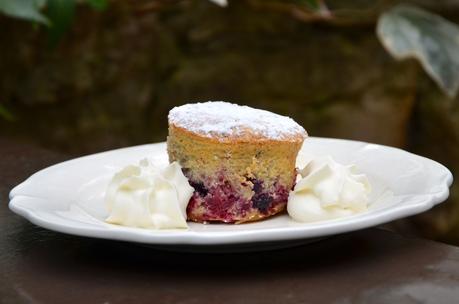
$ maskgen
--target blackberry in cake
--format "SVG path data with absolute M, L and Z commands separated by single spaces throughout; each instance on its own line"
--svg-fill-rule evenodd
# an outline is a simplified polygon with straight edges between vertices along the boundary
M 173 108 L 168 114 L 169 134 L 167 141 L 167 147 L 170 162 L 179 161 L 185 175 L 195 190 L 187 208 L 187 219 L 198 222 L 215 222 L 238 223 L 259 220 L 273 215 L 285 209 L 289 193 L 295 183 L 296 176 L 295 159 L 307 134 L 303 128 L 290 118 L 266 111 L 224 102 L 206 102 L 185 105 Z

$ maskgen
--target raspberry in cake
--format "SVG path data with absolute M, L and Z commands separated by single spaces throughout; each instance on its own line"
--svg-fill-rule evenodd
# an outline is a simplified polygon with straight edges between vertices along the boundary
M 295 184 L 296 174 L 295 162 L 297 154 L 307 134 L 303 128 L 290 118 L 266 111 L 224 102 L 206 102 L 185 105 L 173 108 L 169 113 L 169 135 L 167 141 L 169 160 L 179 162 L 185 175 L 195 190 L 187 208 L 187 219 L 198 222 L 215 222 L 238 223 L 263 219 L 284 210 L 287 202 L 289 193 Z

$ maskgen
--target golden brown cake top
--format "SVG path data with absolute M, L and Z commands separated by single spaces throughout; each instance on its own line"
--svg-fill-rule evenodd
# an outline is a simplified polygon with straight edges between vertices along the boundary
M 168 119 L 170 124 L 196 134 L 200 136 L 222 140 L 252 139 L 300 141 L 307 137 L 306 131 L 290 117 L 283 116 L 267 111 L 225 102 L 218 101 L 211 102 L 188 104 L 173 108 L 169 113 Z

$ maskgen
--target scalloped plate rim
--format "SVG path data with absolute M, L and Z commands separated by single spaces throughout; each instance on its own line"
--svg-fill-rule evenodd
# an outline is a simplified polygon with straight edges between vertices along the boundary
M 255 242 L 271 242 L 319 238 L 371 227 L 423 212 L 442 202 L 447 199 L 453 179 L 451 172 L 444 166 L 439 163 L 429 159 L 403 150 L 398 148 L 351 140 L 328 138 L 311 137 L 307 140 L 328 141 L 337 141 L 344 143 L 367 145 L 374 145 L 380 148 L 392 150 L 420 160 L 424 162 L 432 162 L 444 171 L 443 180 L 439 181 L 440 191 L 422 195 L 426 197 L 418 203 L 398 206 L 372 213 L 365 213 L 341 219 L 301 225 L 281 229 L 271 228 L 256 230 L 230 231 L 231 224 L 227 232 L 214 232 L 206 233 L 187 230 L 159 231 L 135 228 L 117 227 L 110 229 L 99 227 L 95 228 L 82 226 L 76 227 L 74 223 L 59 224 L 42 217 L 33 210 L 20 203 L 32 199 L 47 199 L 42 197 L 37 197 L 21 194 L 21 190 L 33 183 L 35 179 L 57 168 L 64 167 L 70 163 L 85 161 L 110 153 L 159 145 L 164 145 L 164 143 L 147 144 L 106 151 L 80 157 L 59 163 L 40 170 L 33 174 L 23 182 L 12 189 L 9 196 L 10 197 L 9 208 L 15 213 L 25 218 L 34 224 L 50 230 L 79 236 L 133 242 L 156 245 L 193 245 L 202 246 L 244 244 Z

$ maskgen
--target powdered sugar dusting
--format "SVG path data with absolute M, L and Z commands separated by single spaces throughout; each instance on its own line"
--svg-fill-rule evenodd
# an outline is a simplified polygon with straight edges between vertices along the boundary
M 169 122 L 177 126 L 206 137 L 217 137 L 240 136 L 249 133 L 275 140 L 280 140 L 299 135 L 306 138 L 306 131 L 291 118 L 283 116 L 267 111 L 225 102 L 217 101 L 211 102 L 188 104 L 173 108 L 169 113 Z

